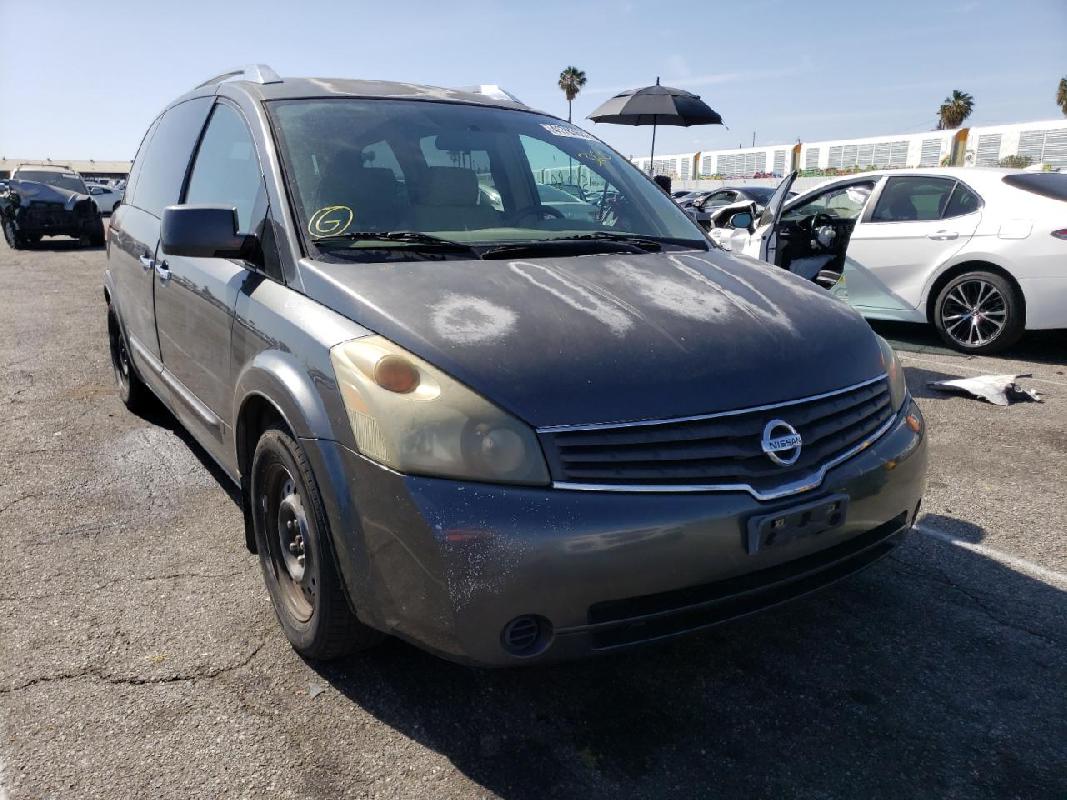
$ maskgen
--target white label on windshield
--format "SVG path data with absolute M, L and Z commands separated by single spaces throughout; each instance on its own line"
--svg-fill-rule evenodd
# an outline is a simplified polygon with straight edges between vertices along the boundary
M 597 141 L 594 136 L 578 128 L 570 126 L 557 124 L 542 124 L 543 128 L 550 133 L 557 136 L 581 139 L 592 141 Z

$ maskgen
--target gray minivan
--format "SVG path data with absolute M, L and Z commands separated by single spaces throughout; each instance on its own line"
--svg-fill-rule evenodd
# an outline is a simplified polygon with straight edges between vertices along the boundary
M 394 634 L 451 659 L 486 665 L 506 665 L 605 653 L 703 628 L 799 596 L 869 565 L 901 541 L 917 515 L 927 467 L 924 423 L 893 352 L 852 309 L 785 271 L 719 251 L 675 204 L 627 160 L 577 126 L 490 94 L 376 81 L 280 78 L 264 66 L 218 76 L 171 104 L 151 125 L 136 156 L 125 198 L 112 217 L 105 286 L 111 354 L 122 399 L 133 409 L 156 394 L 242 491 L 248 549 L 257 552 L 280 624 L 297 651 L 310 658 L 331 658 Z M 538 184 L 560 182 L 567 173 L 581 175 L 596 213 L 570 219 L 538 197 Z

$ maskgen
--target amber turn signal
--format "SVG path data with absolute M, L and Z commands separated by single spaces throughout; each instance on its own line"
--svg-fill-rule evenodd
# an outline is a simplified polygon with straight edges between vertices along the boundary
M 374 364 L 373 379 L 378 386 L 392 392 L 399 394 L 407 394 L 415 390 L 418 386 L 420 381 L 418 369 L 403 357 L 395 355 L 385 355 Z

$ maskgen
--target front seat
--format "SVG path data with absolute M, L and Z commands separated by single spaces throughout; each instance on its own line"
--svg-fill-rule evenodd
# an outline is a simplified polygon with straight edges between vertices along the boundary
M 473 170 L 457 167 L 430 167 L 423 172 L 420 180 L 413 188 L 413 215 L 416 229 L 423 231 L 455 231 L 496 227 L 500 225 L 500 214 L 488 204 L 479 204 L 479 187 L 477 175 Z
M 401 199 L 398 182 L 392 170 L 387 168 L 364 167 L 361 152 L 354 150 L 346 150 L 340 152 L 330 159 L 320 182 L 318 193 L 319 209 L 331 206 L 344 206 L 350 209 L 354 215 L 349 231 L 370 230 L 402 230 L 410 227 L 407 214 Z

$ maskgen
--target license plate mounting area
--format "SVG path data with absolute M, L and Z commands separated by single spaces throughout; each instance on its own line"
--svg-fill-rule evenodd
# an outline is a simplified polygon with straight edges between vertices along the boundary
M 750 556 L 768 548 L 780 546 L 800 538 L 821 534 L 842 527 L 847 514 L 848 496 L 843 494 L 823 498 L 803 504 L 787 507 L 775 512 L 753 516 L 748 519 L 745 534 L 745 547 Z

